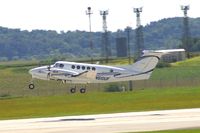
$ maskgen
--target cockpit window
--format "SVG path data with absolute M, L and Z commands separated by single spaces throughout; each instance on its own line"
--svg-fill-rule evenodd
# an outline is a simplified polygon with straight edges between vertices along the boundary
M 63 68 L 64 66 L 64 64 L 56 63 L 54 66 L 54 67 L 59 68 Z
M 59 64 L 59 67 L 62 68 L 64 67 L 64 64 Z
M 59 67 L 59 64 L 57 63 L 53 66 L 55 67 Z

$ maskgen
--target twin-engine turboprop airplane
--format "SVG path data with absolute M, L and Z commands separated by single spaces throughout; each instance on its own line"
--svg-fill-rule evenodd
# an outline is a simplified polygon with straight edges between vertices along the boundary
M 32 79 L 53 80 L 61 81 L 64 83 L 75 83 L 73 84 L 80 83 L 101 83 L 116 82 L 134 80 L 142 80 L 149 79 L 149 78 L 157 64 L 162 54 L 160 53 L 149 53 L 147 54 L 142 56 L 138 61 L 133 64 L 121 67 L 118 67 L 110 66 L 93 64 L 81 63 L 62 61 L 57 61 L 54 65 L 38 67 L 30 70 L 29 72 L 32 76 Z M 35 87 L 34 83 L 32 82 L 29 86 L 30 89 L 34 89 Z M 70 88 L 71 93 L 75 93 L 76 91 L 76 87 L 72 87 L 74 88 Z M 85 94 L 86 88 L 81 88 L 80 92 Z

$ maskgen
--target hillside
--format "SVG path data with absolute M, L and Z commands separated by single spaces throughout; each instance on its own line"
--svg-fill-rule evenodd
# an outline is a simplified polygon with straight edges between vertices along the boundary
M 190 66 L 194 66 L 192 67 L 196 66 L 200 66 L 200 56 L 197 57 L 196 57 L 183 61 L 178 62 L 171 64 L 174 66 L 183 66 L 185 67 L 188 66 L 186 67 Z
M 144 39 L 145 47 L 148 48 L 152 48 L 152 47 L 156 49 L 165 48 L 177 48 L 181 43 L 182 34 L 183 30 L 182 28 L 183 26 L 183 21 L 182 23 L 183 18 L 170 18 L 166 19 L 163 19 L 159 21 L 155 22 L 152 22 L 144 27 Z M 200 37 L 200 32 L 198 29 L 199 26 L 200 28 L 200 18 L 191 18 L 189 19 L 190 33 L 192 38 L 196 39 Z M 193 51 L 195 49 L 194 47 Z M 198 40 L 199 42 L 199 39 Z
M 19 29 L 11 29 L 3 27 L 0 27 L 0 61 L 23 59 L 29 59 L 60 58 L 66 58 L 89 57 L 91 52 L 89 46 L 89 33 L 85 31 L 71 31 L 58 33 L 55 31 L 33 30 L 34 31 L 23 31 Z M 152 22 L 144 27 L 144 39 L 145 49 L 156 49 L 173 48 L 177 48 L 181 45 L 182 27 L 182 18 L 168 18 L 156 22 Z M 190 31 L 193 41 L 194 45 L 191 46 L 193 51 L 200 51 L 200 31 L 197 29 L 200 29 L 200 18 L 190 18 L 190 25 L 191 29 Z M 97 57 L 101 55 L 101 43 L 102 41 L 100 32 L 93 32 L 92 35 L 94 47 L 93 56 Z M 116 52 L 115 41 L 115 37 L 126 37 L 127 33 L 123 30 L 119 30 L 116 32 L 109 32 L 109 38 L 112 48 L 112 54 L 114 57 Z M 134 50 L 135 40 L 135 30 L 132 30 L 130 36 L 131 52 L 132 54 Z

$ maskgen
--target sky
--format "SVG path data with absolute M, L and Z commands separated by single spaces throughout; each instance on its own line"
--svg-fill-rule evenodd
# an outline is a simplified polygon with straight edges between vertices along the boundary
M 133 8 L 143 7 L 143 11 L 141 14 L 141 24 L 145 26 L 146 25 L 153 21 L 157 21 L 164 18 L 181 17 L 183 16 L 180 6 L 183 5 L 190 5 L 190 9 L 188 12 L 188 16 L 195 18 L 200 17 L 200 7 L 199 9 L 200 1 L 198 0 L 0 0 L 0 26 L 4 27 L 13 28 L 17 28 L 22 30 L 26 30 L 30 31 L 35 29 L 46 30 L 56 30 L 57 32 L 64 31 L 69 31 L 80 30 L 89 31 L 89 18 L 86 14 L 87 7 L 91 6 L 93 14 L 91 16 L 91 23 L 92 31 L 102 31 L 102 17 L 100 14 L 100 10 L 108 10 L 109 12 L 107 19 L 107 26 L 109 31 L 115 31 L 118 29 L 123 29 L 128 26 L 136 29 L 136 15 L 133 11 Z

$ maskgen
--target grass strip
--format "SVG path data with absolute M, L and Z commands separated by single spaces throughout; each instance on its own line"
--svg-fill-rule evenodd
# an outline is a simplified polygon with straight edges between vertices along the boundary
M 140 111 L 161 110 L 170 109 L 193 108 L 200 108 L 200 87 L 192 88 L 188 87 L 186 88 L 179 88 L 151 89 L 139 90 L 131 92 L 115 93 L 105 93 L 101 92 L 97 93 L 77 94 L 71 94 L 60 96 L 33 97 L 25 97 L 19 98 L 21 97 L 16 98 L 0 99 L 0 119 L 26 118 L 43 117 L 55 116 L 78 115 L 89 114 L 110 113 L 125 112 Z
M 200 129 L 185 129 L 183 130 L 171 130 L 161 131 L 157 131 L 143 132 L 138 132 L 141 133 L 200 133 Z

